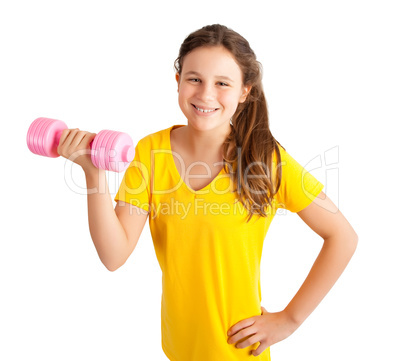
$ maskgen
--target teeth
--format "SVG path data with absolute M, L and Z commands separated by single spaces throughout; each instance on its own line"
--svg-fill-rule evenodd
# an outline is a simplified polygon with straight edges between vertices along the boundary
M 207 113 L 214 111 L 215 111 L 215 109 L 207 110 L 202 109 L 197 107 L 196 105 L 195 107 L 196 109 L 202 112 Z

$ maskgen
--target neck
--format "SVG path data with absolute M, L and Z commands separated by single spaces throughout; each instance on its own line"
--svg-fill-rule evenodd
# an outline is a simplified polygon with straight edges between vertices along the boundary
M 186 132 L 185 137 L 187 146 L 190 151 L 194 157 L 205 158 L 206 154 L 212 157 L 223 157 L 223 144 L 227 137 L 231 133 L 231 128 L 229 123 L 225 123 L 220 126 L 210 130 L 202 130 L 196 129 L 189 124 L 186 128 Z

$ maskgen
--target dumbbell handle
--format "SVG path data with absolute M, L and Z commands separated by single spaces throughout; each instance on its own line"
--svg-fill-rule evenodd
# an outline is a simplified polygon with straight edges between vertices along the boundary
M 96 136 L 90 144 L 91 150 L 91 158 L 94 165 L 99 168 L 119 172 L 123 171 L 134 158 L 134 146 L 131 138 L 125 133 L 108 130 L 102 130 Z M 42 117 L 37 119 L 30 125 L 27 135 L 27 144 L 29 149 L 35 154 L 50 157 L 58 157 L 57 149 L 63 130 L 69 128 L 63 121 Z

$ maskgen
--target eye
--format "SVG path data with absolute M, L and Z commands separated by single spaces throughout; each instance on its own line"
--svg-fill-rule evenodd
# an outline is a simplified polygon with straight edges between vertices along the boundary
M 228 84 L 223 82 L 218 82 L 218 85 L 223 86 L 228 86 Z
M 190 78 L 189 81 L 192 82 L 200 82 L 200 79 L 196 78 Z

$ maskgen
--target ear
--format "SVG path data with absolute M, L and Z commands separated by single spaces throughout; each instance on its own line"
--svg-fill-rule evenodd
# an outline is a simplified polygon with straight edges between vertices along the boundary
M 179 90 L 180 80 L 180 76 L 178 72 L 177 72 L 175 76 L 178 86 L 178 92 Z
M 251 90 L 252 86 L 250 85 L 246 86 L 244 86 L 241 97 L 240 98 L 239 103 L 244 103 Z

